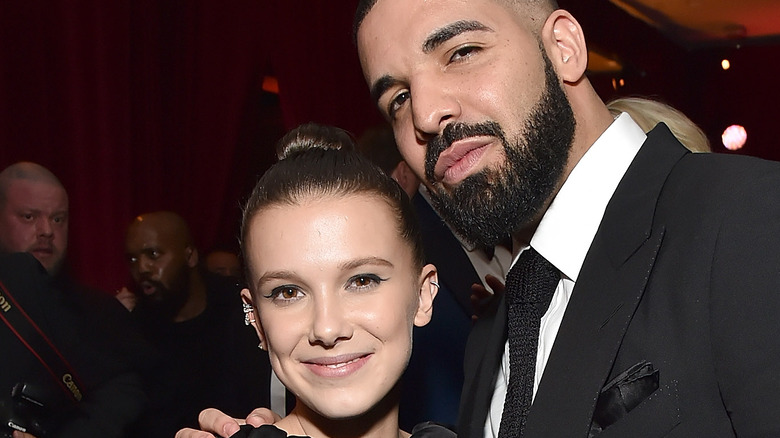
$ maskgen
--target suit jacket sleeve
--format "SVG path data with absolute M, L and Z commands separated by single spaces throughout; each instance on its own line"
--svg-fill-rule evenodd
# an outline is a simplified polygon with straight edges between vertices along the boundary
M 724 404 L 738 436 L 780 436 L 780 308 L 780 201 L 780 177 L 777 172 L 766 171 L 757 175 L 744 175 L 746 180 L 755 181 L 759 184 L 744 184 L 743 189 L 733 193 L 733 198 L 724 200 L 726 207 L 712 265 L 711 300 L 711 325 L 715 366 Z

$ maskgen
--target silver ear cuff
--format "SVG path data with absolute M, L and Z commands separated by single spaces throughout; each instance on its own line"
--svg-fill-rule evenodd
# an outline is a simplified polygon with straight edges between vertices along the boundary
M 244 315 L 244 321 L 245 325 L 249 325 L 255 322 L 255 319 L 252 317 L 250 320 L 250 316 L 253 316 L 253 313 L 254 309 L 252 305 L 246 303 L 242 303 Z

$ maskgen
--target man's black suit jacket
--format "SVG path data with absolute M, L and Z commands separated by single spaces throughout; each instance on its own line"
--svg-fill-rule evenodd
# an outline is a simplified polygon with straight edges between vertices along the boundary
M 658 389 L 596 437 L 683 437 L 780 436 L 780 164 L 746 157 L 688 153 L 663 124 L 652 131 L 614 193 L 582 267 L 527 420 L 525 437 L 588 437 L 600 393 L 605 384 L 635 364 L 647 361 L 658 371 Z M 461 437 L 481 437 L 506 337 L 506 307 L 502 301 L 493 316 L 480 318 L 469 339 L 465 362 L 465 385 L 462 397 L 458 432 Z

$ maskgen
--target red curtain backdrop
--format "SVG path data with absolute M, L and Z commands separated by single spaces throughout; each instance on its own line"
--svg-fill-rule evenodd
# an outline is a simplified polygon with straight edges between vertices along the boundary
M 71 243 L 68 257 L 74 273 L 85 283 L 112 292 L 129 281 L 122 247 L 126 225 L 139 213 L 161 209 L 175 210 L 187 219 L 202 251 L 214 244 L 236 242 L 240 204 L 259 174 L 274 161 L 274 143 L 285 131 L 307 120 L 339 125 L 357 134 L 381 121 L 369 100 L 351 37 L 351 21 L 356 0 L 233 0 L 227 1 L 189 0 L 27 0 L 0 2 L 0 169 L 19 160 L 35 161 L 51 169 L 64 182 L 71 199 Z M 588 9 L 573 0 L 561 4 L 577 8 L 590 43 L 609 48 L 611 42 L 636 42 L 628 47 L 613 47 L 630 65 L 625 89 L 614 91 L 608 87 L 609 78 L 593 78 L 602 96 L 639 93 L 659 96 L 681 108 L 705 128 L 714 144 L 727 121 L 742 122 L 749 130 L 745 153 L 777 159 L 774 102 L 780 101 L 777 78 L 780 55 L 777 44 L 735 50 L 732 70 L 725 73 L 709 65 L 724 51 L 704 50 L 693 53 L 678 48 L 646 26 L 632 23 L 622 26 L 608 0 L 588 2 Z M 278 77 L 279 96 L 261 91 L 263 77 Z
M 123 254 L 124 229 L 136 214 L 165 208 L 179 212 L 188 220 L 202 249 L 214 243 L 235 238 L 240 199 L 251 182 L 250 173 L 257 173 L 272 159 L 272 151 L 258 145 L 275 141 L 281 129 L 277 106 L 269 105 L 259 89 L 267 62 L 263 47 L 264 6 L 259 1 L 202 2 L 190 1 L 75 1 L 0 2 L 0 167 L 22 160 L 38 161 L 59 176 L 69 192 L 71 209 L 69 263 L 80 280 L 110 292 L 127 283 L 127 269 Z M 258 129 L 267 124 L 273 129 Z

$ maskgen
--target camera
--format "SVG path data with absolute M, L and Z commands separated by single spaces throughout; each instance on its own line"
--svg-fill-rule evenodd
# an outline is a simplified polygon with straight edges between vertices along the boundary
M 11 438 L 14 430 L 25 432 L 40 438 L 45 437 L 50 428 L 48 423 L 50 416 L 50 410 L 49 403 L 44 401 L 48 399 L 44 391 L 28 383 L 18 383 L 13 386 L 9 397 L 3 397 L 0 401 L 0 419 L 2 423 L 0 427 L 0 438 Z

